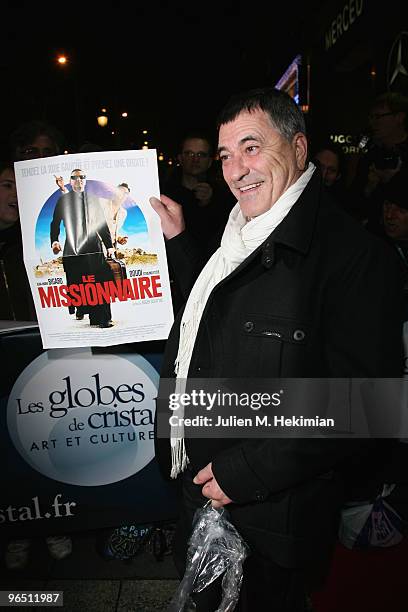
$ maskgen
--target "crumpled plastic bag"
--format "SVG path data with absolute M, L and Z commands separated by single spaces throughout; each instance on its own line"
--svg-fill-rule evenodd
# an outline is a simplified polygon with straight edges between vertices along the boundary
M 194 518 L 194 529 L 189 541 L 185 574 L 168 608 L 168 612 L 182 612 L 192 592 L 200 592 L 223 574 L 222 583 L 222 599 L 216 612 L 232 612 L 237 604 L 243 575 L 243 563 L 249 553 L 249 548 L 235 528 L 228 519 L 228 512 L 225 508 L 217 509 L 212 508 L 210 501 L 197 511 Z
M 383 499 L 390 494 L 395 485 L 384 485 L 382 493 L 372 503 L 356 504 L 350 505 L 342 510 L 339 534 L 339 539 L 344 546 L 350 549 L 357 548 L 384 547 L 388 547 L 396 545 L 402 541 L 403 537 L 402 519 L 392 507 Z

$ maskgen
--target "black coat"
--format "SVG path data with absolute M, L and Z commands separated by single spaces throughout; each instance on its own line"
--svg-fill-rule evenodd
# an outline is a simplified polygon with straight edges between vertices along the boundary
M 189 378 L 315 377 L 400 377 L 402 362 L 402 315 L 400 270 L 392 250 L 367 232 L 331 201 L 322 189 L 319 174 L 315 173 L 297 202 L 273 233 L 237 268 L 213 289 L 201 320 L 189 369 Z M 229 506 L 233 521 L 251 546 L 281 565 L 292 566 L 306 565 L 329 554 L 336 533 L 338 513 L 343 494 L 342 482 L 345 465 L 372 452 L 369 444 L 361 441 L 318 439 L 273 439 L 256 440 L 186 439 L 187 454 L 194 472 L 211 462 L 214 474 L 223 491 L 237 503 Z M 178 345 L 181 312 L 172 329 L 166 347 L 162 377 L 174 377 L 174 363 Z M 189 246 L 187 235 L 181 235 L 168 243 L 168 251 L 175 269 L 181 269 L 183 254 Z M 156 452 L 164 474 L 170 474 L 169 440 L 156 439 Z
M 50 227 L 50 235 L 51 245 L 59 239 L 61 222 L 63 222 L 66 235 L 63 252 L 63 264 L 67 277 L 67 285 L 81 283 L 84 275 L 94 275 L 97 282 L 101 282 L 112 279 L 111 272 L 104 255 L 102 244 L 107 248 L 112 248 L 112 240 L 110 231 L 99 199 L 85 191 L 80 193 L 71 191 L 62 195 L 57 202 Z

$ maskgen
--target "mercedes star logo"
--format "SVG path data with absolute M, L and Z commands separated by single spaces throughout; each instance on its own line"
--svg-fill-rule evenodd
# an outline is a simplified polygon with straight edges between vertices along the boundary
M 388 90 L 395 90 L 402 91 L 407 89 L 408 85 L 408 32 L 402 31 L 397 37 L 393 43 L 388 57 L 387 68 L 387 82 Z

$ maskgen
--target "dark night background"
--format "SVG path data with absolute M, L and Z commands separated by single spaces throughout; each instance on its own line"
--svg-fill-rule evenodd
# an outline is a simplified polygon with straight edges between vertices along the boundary
M 62 130 L 70 147 L 74 148 L 87 140 L 113 147 L 139 146 L 141 129 L 148 129 L 152 146 L 170 153 L 184 129 L 193 126 L 214 130 L 216 114 L 231 93 L 251 86 L 274 85 L 298 50 L 298 34 L 306 13 L 322 2 L 265 5 L 257 0 L 244 2 L 228 1 L 187 2 L 151 0 L 147 3 L 118 1 L 69 3 L 6 2 L 3 8 L 1 68 L 3 88 L 3 138 L 24 119 L 46 118 Z M 96 118 L 102 106 L 107 108 L 109 126 L 105 130 L 97 125 Z M 69 65 L 59 67 L 55 58 L 60 51 L 68 55 Z M 129 113 L 128 119 L 119 118 L 123 110 Z M 113 138 L 110 131 L 117 130 Z
M 381 6 L 367 0 L 322 0 L 269 2 L 265 0 L 203 0 L 199 2 L 177 0 L 115 1 L 77 3 L 3 2 L 2 9 L 0 68 L 3 101 L 1 140 L 2 157 L 6 154 L 8 138 L 12 130 L 25 120 L 42 117 L 55 124 L 65 134 L 68 151 L 75 151 L 87 140 L 109 149 L 140 148 L 143 143 L 142 130 L 147 128 L 149 145 L 168 156 L 176 153 L 179 138 L 187 128 L 205 128 L 214 136 L 217 113 L 232 93 L 251 87 L 275 85 L 295 56 L 302 54 L 303 75 L 310 66 L 310 104 L 307 119 L 311 132 L 355 134 L 365 130 L 367 107 L 371 97 L 387 89 L 386 72 L 390 49 L 398 33 L 408 29 L 405 3 L 392 0 Z M 325 49 L 325 36 L 344 9 L 355 12 L 358 4 L 363 11 L 330 49 Z M 104 106 L 110 121 L 107 128 L 98 127 L 96 118 Z M 56 63 L 57 53 L 65 53 L 70 61 L 64 68 Z M 125 110 L 129 115 L 127 119 L 120 118 Z

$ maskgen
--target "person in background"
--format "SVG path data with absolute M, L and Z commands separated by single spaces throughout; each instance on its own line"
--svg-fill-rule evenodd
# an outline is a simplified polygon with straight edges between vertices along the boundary
M 23 259 L 23 251 L 14 169 L 11 162 L 0 162 L 0 320 L 32 321 L 36 320 L 34 304 Z
M 179 166 L 174 169 L 173 173 L 161 186 L 161 191 L 182 205 L 185 224 L 188 232 L 200 249 L 200 258 L 206 260 L 211 252 L 218 247 L 226 221 L 235 202 L 233 196 L 226 187 L 224 182 L 220 182 L 215 172 L 212 172 L 215 163 L 212 144 L 209 137 L 202 131 L 190 131 L 182 139 L 178 156 Z M 180 280 L 169 261 L 169 271 L 174 313 L 177 313 L 183 304 L 183 289 L 180 285 Z
M 17 161 L 49 157 L 61 154 L 63 151 L 64 140 L 62 135 L 57 128 L 47 122 L 39 120 L 32 120 L 21 125 L 13 132 L 10 138 L 11 155 L 14 161 Z
M 397 252 L 404 270 L 406 279 L 406 295 L 407 317 L 408 315 L 408 164 L 403 164 L 400 171 L 388 182 L 384 189 L 383 214 L 383 225 L 385 237 Z
M 344 165 L 344 158 L 342 149 L 331 141 L 326 141 L 318 146 L 313 157 L 313 160 L 321 171 L 324 186 L 333 199 L 341 206 L 347 210 L 347 196 L 345 191 L 343 179 Z
M 381 233 L 382 204 L 384 199 L 384 187 L 400 170 L 402 163 L 408 163 L 408 98 L 400 93 L 392 92 L 387 92 L 376 97 L 369 108 L 368 119 L 369 132 L 368 141 L 365 147 L 365 153 L 361 155 L 356 171 L 355 177 L 350 186 L 350 195 L 353 199 L 353 214 L 374 233 Z
M 187 229 L 197 242 L 205 245 L 211 235 L 215 234 L 220 236 L 234 202 L 233 198 L 224 185 L 215 180 L 211 172 L 214 159 L 212 144 L 208 136 L 201 132 L 191 132 L 185 135 L 181 143 L 178 155 L 179 167 L 175 169 L 174 174 L 161 186 L 161 191 L 181 204 Z
M 35 319 L 35 311 L 30 288 L 24 264 L 21 233 L 19 222 L 19 215 L 14 170 L 12 164 L 4 161 L 0 166 L 0 319 L 5 320 L 30 321 Z M 9 542 L 6 549 L 5 557 L 6 567 L 12 570 L 23 569 L 28 563 L 31 541 L 27 539 L 17 539 Z M 47 546 L 51 556 L 56 559 L 63 559 L 72 553 L 72 542 L 69 536 L 60 535 L 46 537 Z

